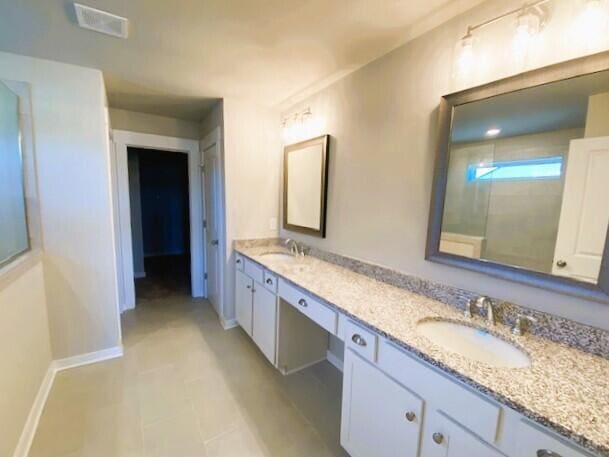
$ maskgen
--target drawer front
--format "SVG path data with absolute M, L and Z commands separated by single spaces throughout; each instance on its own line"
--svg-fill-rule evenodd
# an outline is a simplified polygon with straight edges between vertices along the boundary
M 297 309 L 330 333 L 336 334 L 337 328 L 338 313 L 325 305 L 324 305 L 298 289 L 282 280 L 279 280 L 278 292 L 280 297 L 292 305 Z
M 450 379 L 432 368 L 417 360 L 384 339 L 379 343 L 378 356 L 378 364 L 380 368 L 410 389 L 431 403 L 440 407 L 444 413 L 469 430 L 487 442 L 494 443 L 497 439 L 499 421 L 502 410 L 500 406 Z
M 362 356 L 363 357 L 372 362 L 376 362 L 377 348 L 377 335 L 373 332 L 364 328 L 350 320 L 348 320 L 345 327 L 345 342 L 346 346 Z
M 277 282 L 278 280 L 276 276 L 270 272 L 266 270 L 264 272 L 264 287 L 270 291 L 275 294 L 277 293 Z
M 239 254 L 236 254 L 235 257 L 235 265 L 237 270 L 242 271 L 244 270 L 244 265 L 245 261 L 243 257 Z
M 247 259 L 243 259 L 245 260 L 244 271 L 249 277 L 253 279 L 260 284 L 263 284 L 263 268 L 255 263 Z
M 574 444 L 568 443 L 562 438 L 556 436 L 551 432 L 543 429 L 539 426 L 527 420 L 523 420 L 519 423 L 517 437 L 517 451 L 516 455 L 519 457 L 590 457 L 590 454 L 577 448 Z

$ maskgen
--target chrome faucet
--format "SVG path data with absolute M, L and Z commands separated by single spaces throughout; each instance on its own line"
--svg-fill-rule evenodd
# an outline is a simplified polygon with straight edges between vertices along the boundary
M 291 239 L 286 239 L 285 244 L 288 248 L 291 254 L 297 256 L 299 255 L 298 245 L 296 241 Z
M 485 296 L 481 296 L 476 299 L 476 306 L 483 311 L 486 307 L 487 313 L 487 321 L 488 325 L 495 325 L 495 314 L 494 305 L 492 301 L 489 297 Z

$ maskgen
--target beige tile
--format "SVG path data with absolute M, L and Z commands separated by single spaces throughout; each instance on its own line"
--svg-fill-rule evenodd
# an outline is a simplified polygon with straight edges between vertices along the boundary
M 196 415 L 191 407 L 187 407 L 186 409 L 171 417 L 156 422 L 143 428 L 145 457 L 205 457 L 206 453 L 203 441 L 199 433 Z
M 236 428 L 213 439 L 206 442 L 207 457 L 265 457 L 269 456 L 261 446 L 252 432 L 246 424 L 241 424 Z
M 142 424 L 145 426 L 162 419 L 174 416 L 185 409 L 189 403 L 186 397 L 185 387 L 179 378 L 173 365 L 166 365 L 156 369 L 138 374 L 138 394 Z

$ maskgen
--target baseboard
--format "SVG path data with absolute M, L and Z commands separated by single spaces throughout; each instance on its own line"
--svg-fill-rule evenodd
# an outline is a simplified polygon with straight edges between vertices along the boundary
M 339 371 L 343 372 L 343 360 L 342 360 L 333 353 L 332 352 L 328 350 L 327 353 L 327 359 L 329 363 L 336 367 Z
M 56 360 L 54 362 L 56 371 L 61 371 L 67 369 L 90 364 L 99 362 L 123 356 L 123 350 L 122 346 L 117 346 L 111 348 L 75 356 Z
M 145 271 L 143 272 L 134 272 L 134 279 L 141 279 L 146 277 L 146 273 Z
M 304 369 L 308 368 L 321 362 L 326 360 L 326 356 L 319 359 L 291 369 L 286 371 L 284 367 L 279 369 L 281 373 L 285 376 L 287 376 L 295 373 Z
M 49 394 L 57 371 L 55 365 L 54 361 L 51 361 L 40 386 L 29 413 L 23 428 L 21 435 L 12 457 L 27 457 L 29 453 L 38 425 L 40 418 Z
M 220 317 L 220 322 L 222 326 L 225 330 L 231 329 L 236 327 L 239 325 L 236 319 L 232 319 L 226 320 L 224 318 Z

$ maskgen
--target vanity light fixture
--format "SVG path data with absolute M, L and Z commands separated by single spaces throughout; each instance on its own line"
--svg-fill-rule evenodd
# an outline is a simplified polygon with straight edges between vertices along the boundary
M 488 137 L 493 137 L 498 135 L 501 133 L 501 129 L 499 128 L 490 128 L 486 133 L 485 135 Z
M 592 51 L 604 47 L 607 43 L 609 16 L 609 8 L 607 4 L 607 0 L 581 0 L 583 4 L 583 9 L 576 19 L 574 25 L 574 40 L 587 51 Z
M 281 122 L 282 136 L 285 143 L 288 143 L 302 138 L 310 134 L 309 130 L 312 128 L 313 115 L 309 106 L 301 111 L 299 111 L 289 116 L 284 117 Z
M 542 5 L 552 0 L 536 0 L 531 2 L 526 3 L 522 6 L 480 23 L 472 26 L 468 26 L 466 34 L 460 39 L 458 45 L 456 62 L 458 75 L 462 76 L 470 72 L 474 62 L 475 54 L 475 32 L 508 17 L 516 15 L 517 17 L 514 38 L 514 48 L 516 53 L 522 54 L 528 47 L 530 40 L 541 31 L 547 20 L 547 14 Z

